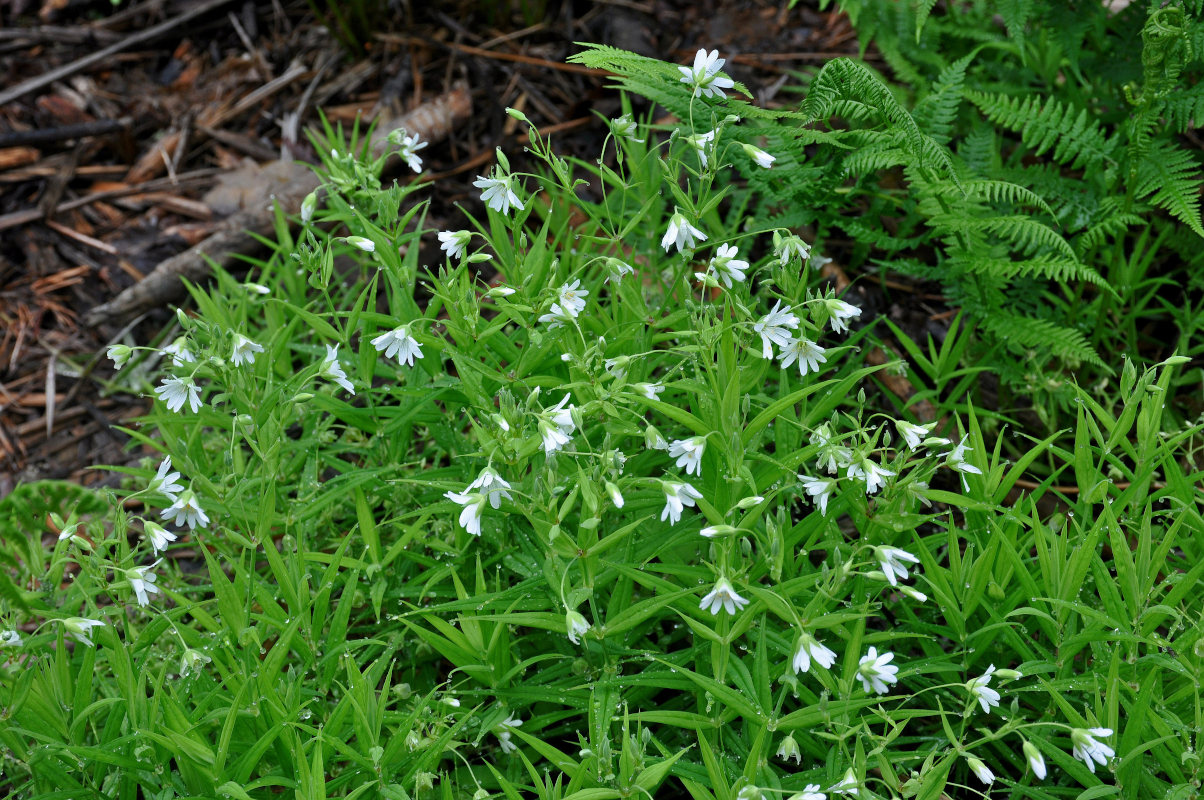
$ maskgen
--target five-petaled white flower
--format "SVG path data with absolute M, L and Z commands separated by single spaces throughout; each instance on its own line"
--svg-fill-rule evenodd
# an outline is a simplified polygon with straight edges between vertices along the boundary
M 995 777 L 994 773 L 989 769 L 983 761 L 973 756 L 967 756 L 967 762 L 971 770 L 980 781 L 985 784 L 990 784 L 994 781 Z
M 514 716 L 510 716 L 506 720 L 499 724 L 495 732 L 503 752 L 509 754 L 517 751 L 518 748 L 511 740 L 512 729 L 522 725 L 524 721 Z
M 80 643 L 89 646 L 94 646 L 91 636 L 91 632 L 94 627 L 105 627 L 105 623 L 101 621 L 78 617 L 72 617 L 59 620 L 70 635 Z
M 821 792 L 819 784 L 807 784 L 803 791 L 790 796 L 789 800 L 826 800 L 825 794 Z
M 438 233 L 437 237 L 440 242 L 440 248 L 446 252 L 447 258 L 452 259 L 458 258 L 462 260 L 465 255 L 467 246 L 471 238 L 471 232 L 467 230 L 459 230 L 455 231 L 443 231 Z
M 680 519 L 684 507 L 695 507 L 695 500 L 703 496 L 691 485 L 687 483 L 670 481 L 661 481 L 662 488 L 666 503 L 660 516 L 661 521 L 668 519 L 671 525 L 676 524 Z
M 747 261 L 736 259 L 738 251 L 734 245 L 724 244 L 719 246 L 716 254 L 710 261 L 708 265 L 708 272 L 713 272 L 716 278 L 723 283 L 726 288 L 731 289 L 733 282 L 742 282 L 746 279 L 745 272 L 749 266 Z
M 643 382 L 631 384 L 631 388 L 638 392 L 649 400 L 657 400 L 659 394 L 663 392 L 665 388 L 661 383 L 651 383 Z
M 909 575 L 908 569 L 902 562 L 919 563 L 919 559 L 915 556 L 904 550 L 892 547 L 874 547 L 874 553 L 888 582 L 893 586 L 897 585 L 897 577 L 906 580 Z
M 896 420 L 895 425 L 897 432 L 903 437 L 905 442 L 909 449 L 914 451 L 920 447 L 924 439 L 928 437 L 932 429 L 936 425 L 936 421 L 931 422 L 924 425 L 918 425 L 902 420 Z
M 620 117 L 611 120 L 611 127 L 613 132 L 617 137 L 626 138 L 636 143 L 643 143 L 644 139 L 638 139 L 635 135 L 638 129 L 638 126 L 631 114 L 625 114 Z
M 133 353 L 133 349 L 127 345 L 121 344 L 114 344 L 109 346 L 106 352 L 107 357 L 113 360 L 115 369 L 120 369 L 126 363 Z
M 716 132 L 714 129 L 704 134 L 694 134 L 684 137 L 687 144 L 693 147 L 699 159 L 702 168 L 706 169 L 708 165 L 708 153 L 714 140 Z
M 340 364 L 337 355 L 338 345 L 326 345 L 326 355 L 321 365 L 319 375 L 333 381 L 353 395 L 355 394 L 354 388 Z
M 160 493 L 170 501 L 174 502 L 179 492 L 183 491 L 184 487 L 176 482 L 182 475 L 177 471 L 172 471 L 172 464 L 170 456 L 165 456 L 158 468 L 155 476 L 151 481 L 148 487 L 148 491 L 156 491 Z
M 965 459 L 965 453 L 973 450 L 965 444 L 969 435 L 963 437 L 959 443 L 946 457 L 946 463 L 950 468 L 960 472 L 964 491 L 969 491 L 969 486 L 965 474 L 982 474 L 981 470 L 977 467 L 966 462 Z
M 687 474 L 701 475 L 701 460 L 706 444 L 706 436 L 697 436 L 689 439 L 673 441 L 669 447 L 668 454 L 672 457 L 677 459 L 675 463 L 679 468 L 683 468 Z
M 126 576 L 135 594 L 139 606 L 144 607 L 149 604 L 148 594 L 157 594 L 159 590 L 156 585 L 157 577 L 151 570 L 161 562 L 157 561 L 150 565 L 133 568 L 125 571 Z
M 799 473 L 798 478 L 803 485 L 804 489 L 807 493 L 818 506 L 822 516 L 826 514 L 827 504 L 838 483 L 835 479 L 815 478 Z
M 232 363 L 236 366 L 240 366 L 245 363 L 250 364 L 255 362 L 255 353 L 264 352 L 264 347 L 241 334 L 235 334 L 231 357 Z
M 589 291 L 580 288 L 580 280 L 575 280 L 570 284 L 565 284 L 557 292 L 558 303 L 566 314 L 575 318 L 583 311 L 586 305 L 585 297 L 589 295 Z
M 839 782 L 828 788 L 828 793 L 836 793 L 855 797 L 859 795 L 857 778 L 852 768 L 850 767 Z
M 718 615 L 721 607 L 730 615 L 735 615 L 738 610 L 742 610 L 750 601 L 740 596 L 730 582 L 724 577 L 720 577 L 716 582 L 712 590 L 701 599 L 700 609 L 707 609 L 714 615 Z
M 389 142 L 398 148 L 397 153 L 415 173 L 420 173 L 422 169 L 422 159 L 417 155 L 417 151 L 428 146 L 428 142 L 421 142 L 418 134 L 408 135 L 404 127 L 391 132 L 388 137 Z
M 805 631 L 799 634 L 792 664 L 795 675 L 808 672 L 813 661 L 824 669 L 830 669 L 836 658 L 835 652 L 823 645 L 811 635 Z
M 186 337 L 182 336 L 176 339 L 170 344 L 163 348 L 162 352 L 170 356 L 174 367 L 181 367 L 186 363 L 195 363 L 195 357 L 187 347 L 188 342 Z
M 866 457 L 857 462 L 850 463 L 846 469 L 846 477 L 855 478 L 865 481 L 866 487 L 866 495 L 872 494 L 885 485 L 885 479 L 896 474 L 892 471 L 887 470 Z
M 1110 737 L 1113 733 L 1112 729 L 1102 728 L 1075 728 L 1071 730 L 1072 754 L 1075 758 L 1083 761 L 1093 774 L 1095 770 L 1095 762 L 1102 766 L 1115 755 L 1115 751 L 1109 746 L 1099 741 L 1095 737 L 1105 738 Z
M 774 252 L 782 267 L 788 266 L 791 260 L 796 257 L 805 264 L 810 256 L 811 248 L 799 236 L 792 234 L 784 236 L 779 232 L 775 231 L 773 239 Z
M 514 177 L 499 168 L 493 171 L 494 177 L 479 176 L 473 185 L 482 190 L 481 200 L 490 208 L 504 215 L 508 214 L 511 208 L 515 208 L 520 211 L 524 210 L 524 206 L 513 189 Z
M 163 551 L 170 543 L 178 538 L 175 534 L 170 533 L 157 523 L 149 520 L 144 520 L 144 533 L 150 541 L 153 550 L 156 554 Z M 171 500 L 175 501 L 174 496 Z
M 566 634 L 570 641 L 575 645 L 580 644 L 579 637 L 585 634 L 591 627 L 589 623 L 581 613 L 575 610 L 569 610 L 566 615 Z
M 692 226 L 682 213 L 675 210 L 669 221 L 666 232 L 661 241 L 662 248 L 667 252 L 671 246 L 676 245 L 678 252 L 695 247 L 695 240 L 704 241 L 708 238 L 703 232 Z
M 411 324 L 405 324 L 378 336 L 370 341 L 378 352 L 383 352 L 386 358 L 397 356 L 399 362 L 413 367 L 415 358 L 420 359 L 424 357 L 420 343 L 411 335 Z
M 755 146 L 746 143 L 742 143 L 742 147 L 747 155 L 759 166 L 766 169 L 771 168 L 773 163 L 776 161 L 776 157 Z
M 861 316 L 861 309 L 845 301 L 833 298 L 824 301 L 829 314 L 832 330 L 836 333 L 844 333 L 848 331 L 847 320 Z
M 794 760 L 797 765 L 801 764 L 802 756 L 801 750 L 797 742 L 791 734 L 788 734 L 781 743 L 775 755 L 784 761 Z
M 0 632 L 0 649 L 10 647 L 19 647 L 24 642 L 18 631 L 10 629 Z
M 1045 761 L 1041 752 L 1031 742 L 1026 740 L 1023 744 L 1022 751 L 1027 760 L 1029 766 L 1033 771 L 1034 775 L 1041 780 L 1045 779 L 1047 772 Z
M 818 452 L 817 467 L 822 468 L 826 465 L 826 469 L 829 474 L 835 474 L 839 468 L 849 465 L 851 461 L 852 453 L 850 449 L 840 445 L 832 439 L 831 432 L 826 423 L 816 428 L 810 439 L 811 444 L 817 448 Z
M 567 393 L 559 403 L 551 407 L 540 414 L 537 425 L 546 455 L 550 455 L 558 451 L 569 443 L 571 434 L 575 431 L 576 425 L 572 417 L 572 413 L 575 409 L 575 405 L 566 405 L 571 396 Z
M 469 486 L 466 491 L 477 490 L 486 495 L 491 506 L 495 509 L 500 508 L 500 501 L 503 497 L 508 500 L 513 498 L 507 490 L 513 487 L 488 465 L 487 466 Z
M 202 404 L 200 397 L 200 389 L 191 377 L 172 377 L 163 379 L 160 386 L 156 388 L 155 392 L 165 404 L 170 411 L 178 413 L 187 402 L 193 414 L 198 412 Z
M 989 686 L 991 680 L 995 671 L 995 667 L 992 663 L 983 675 L 972 679 L 965 684 L 970 693 L 978 700 L 984 713 L 989 713 L 992 707 L 998 707 L 1000 703 L 1000 694 Z
M 604 282 L 612 282 L 616 283 L 620 282 L 622 278 L 635 272 L 633 267 L 620 259 L 609 257 L 604 260 L 604 266 L 608 274 Z
M 856 676 L 862 683 L 865 690 L 868 694 L 871 690 L 878 694 L 886 694 L 889 690 L 888 684 L 897 683 L 897 677 L 898 667 L 890 663 L 894 657 L 894 653 L 886 652 L 879 654 L 874 646 L 868 648 L 867 655 L 861 658 Z
M 462 493 L 447 491 L 444 496 L 462 506 L 458 521 L 462 528 L 472 535 L 481 536 L 481 516 L 489 498 L 482 492 L 468 492 Z
M 558 303 L 554 302 L 551 306 L 549 312 L 542 315 L 538 318 L 538 322 L 547 324 L 550 331 L 556 329 L 572 322 L 578 316 L 564 308 Z M 569 359 L 562 357 L 562 360 L 568 361 Z
M 209 524 L 209 519 L 201 507 L 195 494 L 190 488 L 182 492 L 169 507 L 161 511 L 161 519 L 170 520 L 177 526 L 187 525 L 191 531 L 198 526 L 204 527 Z
M 782 307 L 779 299 L 770 311 L 753 325 L 754 330 L 762 339 L 762 358 L 767 359 L 773 358 L 773 345 L 777 345 L 784 352 L 793 340 L 789 329 L 796 329 L 799 324 L 799 319 L 791 311 L 791 306 Z
M 683 77 L 679 80 L 693 87 L 693 97 L 725 97 L 723 89 L 733 88 L 734 84 L 731 79 L 719 73 L 726 60 L 718 57 L 718 50 L 713 50 L 708 53 L 705 49 L 699 49 L 696 54 L 692 68 L 677 66 Z
M 826 363 L 826 350 L 805 337 L 799 336 L 788 341 L 779 354 L 782 369 L 788 368 L 797 360 L 801 378 L 811 372 L 819 373 L 821 364 Z

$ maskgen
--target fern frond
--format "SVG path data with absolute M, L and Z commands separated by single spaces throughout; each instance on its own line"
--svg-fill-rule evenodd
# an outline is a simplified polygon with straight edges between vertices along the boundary
M 1119 234 L 1131 226 L 1140 225 L 1145 221 L 1138 214 L 1114 212 L 1093 224 L 1076 239 L 1075 243 L 1077 251 L 1081 258 L 1094 248 L 1103 243 L 1107 237 Z
M 912 114 L 918 126 L 934 139 L 943 144 L 947 144 L 952 136 L 952 126 L 962 99 L 966 69 L 976 56 L 980 48 L 976 48 L 972 53 L 954 62 L 944 69 L 933 84 L 932 91 L 915 105 Z
M 1035 155 L 1041 155 L 1052 148 L 1054 160 L 1075 169 L 1097 166 L 1103 162 L 1113 162 L 1114 142 L 1109 140 L 1099 121 L 1093 118 L 1087 109 L 1077 110 L 1061 103 L 1052 96 L 1046 98 L 1043 106 L 1041 96 L 1035 95 L 1020 99 L 968 90 L 965 95 L 990 121 L 1020 134 L 1025 145 L 1033 149 Z
M 979 256 L 958 258 L 957 263 L 972 273 L 989 275 L 1010 280 L 1018 277 L 1039 278 L 1061 282 L 1084 281 L 1100 286 L 1108 286 L 1107 281 L 1094 269 L 1076 260 L 1044 255 L 1029 259 L 1017 260 Z
M 1007 29 L 1009 36 L 1016 45 L 1022 58 L 1025 52 L 1026 27 L 1033 18 L 1034 5 L 1033 0 L 998 0 L 996 7 Z
M 976 218 L 968 216 L 964 213 L 951 213 L 932 216 L 928 223 L 944 236 L 977 232 L 990 233 L 1005 241 L 1020 252 L 1030 253 L 1046 248 L 1055 251 L 1070 260 L 1076 260 L 1076 255 L 1072 247 L 1059 233 L 1033 218 L 1021 215 L 1013 215 Z
M 1164 97 L 1162 112 L 1169 126 L 1178 133 L 1204 125 L 1204 83 L 1199 83 L 1191 87 Z
M 982 327 L 1003 342 L 1018 345 L 1022 347 L 1050 353 L 1065 360 L 1089 363 L 1102 368 L 1107 368 L 1083 333 L 1077 330 L 1061 326 L 1047 320 L 1015 315 L 1002 309 L 983 316 L 979 322 Z
M 1031 190 L 1017 184 L 1004 180 L 963 180 L 961 187 L 966 198 L 979 199 L 995 205 L 1007 204 L 1016 207 L 1028 207 L 1035 208 L 1054 218 L 1054 212 L 1044 199 Z M 935 190 L 947 196 L 953 194 L 952 187 L 947 184 L 932 184 Z
M 1138 166 L 1134 196 L 1141 200 L 1149 196 L 1149 202 L 1168 211 L 1191 228 L 1199 236 L 1204 237 L 1204 227 L 1201 223 L 1200 200 L 1199 194 L 1202 182 L 1200 167 L 1193 155 L 1170 141 L 1162 140 L 1152 143 L 1146 157 Z

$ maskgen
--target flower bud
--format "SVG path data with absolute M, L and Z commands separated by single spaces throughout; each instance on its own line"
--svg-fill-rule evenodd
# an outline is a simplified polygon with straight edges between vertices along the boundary
M 743 510 L 747 510 L 756 506 L 764 501 L 764 497 L 756 495 L 744 498 L 736 504 L 736 508 Z
M 574 610 L 569 610 L 566 615 L 566 633 L 570 641 L 575 645 L 580 644 L 579 637 L 589 630 L 591 626 L 582 614 Z
M 375 243 L 370 239 L 360 236 L 352 236 L 344 237 L 344 241 L 366 252 L 374 252 L 375 248 Z
M 312 218 L 317 206 L 317 192 L 315 191 L 310 193 L 303 199 L 300 210 L 300 216 L 303 224 L 308 224 Z

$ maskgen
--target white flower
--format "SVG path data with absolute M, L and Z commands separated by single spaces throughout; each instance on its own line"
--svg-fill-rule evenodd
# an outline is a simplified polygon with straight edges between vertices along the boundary
M 766 169 L 771 168 L 775 160 L 776 162 L 776 157 L 750 144 L 742 143 L 742 147 L 747 155 L 759 166 Z
M 408 135 L 405 129 L 401 128 L 391 132 L 388 137 L 389 142 L 398 148 L 398 154 L 415 173 L 420 173 L 422 169 L 422 160 L 415 152 L 426 147 L 429 143 L 420 141 L 419 135 Z
M 202 404 L 200 398 L 200 390 L 191 377 L 178 378 L 172 377 L 163 379 L 160 386 L 154 391 L 172 412 L 179 412 L 186 402 L 193 413 L 198 412 Z
M 373 253 L 375 250 L 375 242 L 368 238 L 356 235 L 352 235 L 344 238 L 346 242 L 365 252 Z
M 925 425 L 916 425 L 903 420 L 896 420 L 895 425 L 896 429 L 903 438 L 909 449 L 913 451 L 920 447 L 923 439 L 929 435 L 936 422 L 931 422 Z
M 830 793 L 837 793 L 855 797 L 859 795 L 858 786 L 858 782 L 852 768 L 850 767 L 839 782 L 830 787 L 827 791 Z
M 708 609 L 713 615 L 717 615 L 721 607 L 730 615 L 735 615 L 738 610 L 742 610 L 750 601 L 737 594 L 732 584 L 725 578 L 721 577 L 716 582 L 711 592 L 704 596 L 700 603 L 700 609 Z
M 480 176 L 472 184 L 482 190 L 481 200 L 490 208 L 502 214 L 508 214 L 511 208 L 515 208 L 520 211 L 524 210 L 524 206 L 513 189 L 514 177 L 496 168 L 491 178 Z
M 466 252 L 466 248 L 471 238 L 471 232 L 467 230 L 459 230 L 457 231 L 443 231 L 438 233 L 437 237 L 440 242 L 440 248 L 445 251 L 448 259 L 458 258 L 462 260 Z
M 826 800 L 825 794 L 821 792 L 819 784 L 807 784 L 803 791 L 790 796 L 789 800 Z
M 782 369 L 789 368 L 797 359 L 800 377 L 804 376 L 810 372 L 819 373 L 821 364 L 826 363 L 826 350 L 804 336 L 790 339 L 780 352 L 781 364 Z
M 18 647 L 22 645 L 23 640 L 17 630 L 5 630 L 0 633 L 0 649 L 11 647 Z
M 835 652 L 818 642 L 813 636 L 806 632 L 802 632 L 799 636 L 796 645 L 796 649 L 792 664 L 795 675 L 808 672 L 813 661 L 824 669 L 830 669 L 836 658 Z
M 512 499 L 511 495 L 507 490 L 513 487 L 488 465 L 471 484 L 467 487 L 466 491 L 477 490 L 486 495 L 491 506 L 495 509 L 500 508 L 500 498 Z
M 604 281 L 619 283 L 621 279 L 627 275 L 634 274 L 635 270 L 632 266 L 618 259 L 611 257 L 607 257 L 604 262 L 604 266 L 608 273 L 607 277 Z
M 383 352 L 386 358 L 397 356 L 399 362 L 413 367 L 415 358 L 420 359 L 424 357 L 420 343 L 411 335 L 411 326 L 407 323 L 370 340 L 378 352 Z
M 830 318 L 832 329 L 835 333 L 844 333 L 848 331 L 847 320 L 860 316 L 861 309 L 842 300 L 829 297 L 825 302 Z
M 980 781 L 985 784 L 990 784 L 994 781 L 995 776 L 991 770 L 978 758 L 971 756 L 967 756 L 967 762 L 971 770 Z
M 861 461 L 848 464 L 846 471 L 846 477 L 861 479 L 865 482 L 867 495 L 874 493 L 885 484 L 885 478 L 896 474 L 891 471 L 887 470 L 864 457 Z
M 563 308 L 557 303 L 553 303 L 549 312 L 542 315 L 538 318 L 538 322 L 548 324 L 549 330 L 553 330 L 560 327 L 576 318 L 576 315 Z M 566 361 L 570 359 L 561 358 Z
M 172 360 L 173 366 L 177 368 L 181 367 L 186 363 L 194 363 L 196 359 L 192 353 L 187 349 L 187 337 L 180 336 L 167 346 L 162 348 L 162 352 L 171 356 Z
M 558 302 L 565 313 L 574 318 L 578 316 L 584 309 L 586 305 L 585 297 L 589 295 L 589 290 L 580 289 L 580 280 L 575 280 L 570 284 L 566 284 L 558 290 Z
M 703 496 L 691 485 L 687 483 L 668 481 L 661 481 L 666 503 L 660 516 L 661 521 L 668 519 L 671 525 L 676 524 L 680 519 L 685 506 L 695 507 L 695 500 Z
M 326 355 L 319 371 L 319 375 L 333 381 L 353 395 L 355 394 L 354 388 L 337 359 L 337 351 L 338 345 L 326 345 Z
M 73 617 L 59 620 L 70 635 L 80 643 L 89 646 L 94 646 L 91 636 L 91 630 L 95 627 L 104 627 L 105 623 L 101 621 L 78 617 Z
M 202 527 L 208 526 L 210 520 L 201 507 L 195 493 L 190 488 L 181 493 L 175 500 L 171 506 L 161 511 L 161 519 L 170 520 L 179 527 L 187 524 L 190 530 L 194 530 L 198 525 Z
M 862 683 L 866 693 L 873 691 L 878 694 L 886 694 L 889 690 L 888 684 L 897 683 L 897 677 L 898 667 L 889 663 L 894 657 L 893 653 L 885 652 L 880 655 L 874 646 L 868 648 L 867 655 L 861 658 L 856 676 Z
M 518 747 L 511 742 L 511 729 L 522 725 L 524 723 L 518 717 L 510 716 L 506 720 L 499 724 L 495 732 L 503 752 L 509 754 L 517 751 Z
M 773 239 L 774 251 L 782 267 L 786 267 L 794 257 L 798 257 L 802 263 L 806 263 L 810 255 L 811 247 L 796 235 L 782 236 L 779 232 L 775 232 Z
M 644 382 L 632 384 L 631 388 L 638 392 L 646 398 L 650 400 L 657 400 L 659 394 L 663 392 L 665 388 L 661 383 L 650 383 Z
M 236 366 L 240 366 L 244 363 L 254 363 L 256 353 L 264 352 L 264 347 L 258 344 L 241 334 L 235 334 L 231 357 L 231 361 Z
M 984 713 L 989 713 L 992 706 L 998 707 L 1000 703 L 1000 694 L 988 686 L 995 671 L 995 667 L 992 663 L 983 675 L 969 681 L 965 685 L 971 694 L 976 697 L 981 706 Z
M 782 307 L 779 299 L 770 311 L 754 324 L 753 329 L 762 339 L 762 358 L 767 359 L 773 358 L 773 344 L 784 350 L 792 341 L 792 336 L 788 329 L 798 328 L 799 320 L 791 311 L 791 306 Z
M 1030 741 L 1024 741 L 1022 750 L 1027 760 L 1028 764 L 1037 778 L 1041 780 L 1045 779 L 1047 772 L 1046 765 L 1042 754 Z
M 178 538 L 175 534 L 170 533 L 157 523 L 149 520 L 144 520 L 144 533 L 150 540 L 153 550 L 156 554 L 163 551 L 170 543 Z M 175 501 L 174 496 L 171 500 Z
M 849 465 L 852 454 L 850 449 L 839 445 L 832 440 L 830 430 L 826 423 L 815 429 L 809 442 L 818 449 L 818 457 L 817 466 L 822 468 L 826 465 L 827 473 L 834 474 L 839 468 Z
M 919 563 L 919 559 L 915 556 L 904 550 L 892 547 L 875 547 L 874 551 L 883 572 L 888 582 L 893 586 L 897 585 L 896 576 L 905 580 L 909 575 L 908 569 L 903 562 Z
M 624 114 L 623 116 L 611 120 L 611 125 L 613 133 L 618 137 L 627 138 L 636 143 L 643 143 L 645 140 L 635 138 L 638 127 L 631 114 Z
M 654 426 L 650 425 L 645 428 L 645 444 L 647 449 L 652 450 L 668 450 L 668 443 Z
M 685 470 L 686 474 L 700 475 L 701 469 L 701 459 L 705 450 L 706 442 L 706 436 L 697 436 L 689 439 L 673 441 L 669 447 L 668 454 L 676 459 L 676 466 Z
M 685 137 L 685 141 L 694 148 L 700 161 L 701 166 L 704 170 L 708 165 L 708 161 L 707 152 L 715 138 L 716 130 L 703 134 L 694 134 Z
M 566 615 L 566 634 L 570 641 L 575 645 L 580 645 L 579 637 L 583 635 L 589 630 L 591 626 L 582 614 L 575 610 L 569 610 Z
M 818 506 L 822 515 L 826 515 L 827 504 L 832 494 L 838 485 L 835 479 L 814 478 L 800 473 L 797 478 L 802 482 L 804 489 L 807 493 Z
M 148 486 L 148 491 L 157 491 L 170 501 L 174 502 L 178 493 L 184 490 L 184 487 L 176 482 L 181 476 L 178 471 L 172 471 L 172 465 L 170 456 L 165 456 L 159 466 L 156 474 Z
M 133 568 L 125 571 L 127 579 L 135 593 L 139 606 L 144 607 L 148 605 L 149 601 L 148 594 L 157 594 L 159 590 L 156 585 L 157 577 L 151 570 L 158 565 L 159 560 L 150 565 Z
M 577 428 L 571 416 L 576 407 L 572 405 L 565 407 L 571 395 L 566 394 L 564 398 L 556 405 L 546 410 L 540 415 L 537 426 L 541 436 L 546 456 L 561 450 L 570 440 L 570 436 Z
M 703 232 L 693 227 L 681 213 L 675 210 L 671 217 L 665 234 L 661 242 L 662 248 L 667 252 L 671 246 L 676 245 L 678 252 L 695 247 L 695 239 L 704 241 L 708 238 Z
M 182 655 L 180 663 L 180 672 L 181 678 L 192 673 L 199 673 L 204 666 L 212 661 L 211 657 L 198 650 L 189 647 Z
M 458 521 L 462 528 L 472 535 L 481 536 L 481 516 L 488 499 L 484 494 L 478 492 L 468 493 L 460 493 L 449 491 L 445 493 L 445 497 L 463 506 Z
M 1083 761 L 1093 774 L 1095 770 L 1095 762 L 1102 766 L 1115 755 L 1115 751 L 1109 746 L 1099 741 L 1095 737 L 1105 738 L 1110 737 L 1113 733 L 1112 729 L 1102 728 L 1093 728 L 1087 729 L 1075 728 L 1071 730 L 1072 754 L 1075 758 Z
M 713 272 L 716 278 L 723 283 L 726 288 L 731 289 L 733 281 L 742 283 L 745 279 L 745 272 L 748 268 L 748 261 L 735 259 L 738 254 L 737 247 L 727 244 L 719 245 L 716 255 L 710 261 L 708 265 L 708 273 Z
M 775 755 L 784 761 L 795 760 L 796 765 L 801 764 L 802 756 L 801 750 L 797 742 L 792 735 L 788 734 L 781 743 Z M 809 786 L 808 789 L 813 788 Z
M 106 354 L 114 363 L 115 369 L 120 369 L 128 360 L 133 352 L 132 348 L 123 344 L 113 344 L 107 349 Z
M 681 66 L 677 67 L 683 76 L 680 81 L 693 87 L 693 97 L 725 97 L 723 89 L 731 88 L 735 85 L 731 79 L 719 73 L 726 60 L 718 58 L 718 50 L 713 50 L 709 53 L 704 49 L 699 49 L 696 54 L 692 68 Z
M 973 450 L 965 444 L 969 435 L 963 437 L 959 444 L 946 456 L 946 463 L 950 468 L 962 473 L 961 477 L 964 490 L 969 492 L 969 486 L 964 474 L 982 474 L 981 470 L 976 466 L 966 463 L 964 456 L 966 452 Z

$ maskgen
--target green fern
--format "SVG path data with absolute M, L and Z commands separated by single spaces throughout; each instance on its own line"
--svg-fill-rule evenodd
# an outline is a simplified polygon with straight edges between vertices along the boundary
M 1053 148 L 1052 159 L 1074 169 L 1099 167 L 1102 163 L 1114 160 L 1115 143 L 1109 139 L 1102 126 L 1086 109 L 1076 109 L 1064 104 L 1052 96 L 1044 98 L 1035 94 L 1022 99 L 968 90 L 965 95 L 992 122 L 1020 134 L 1024 144 L 1034 150 L 1034 154 L 1039 156 Z
M 1075 363 L 1088 363 L 1102 369 L 1107 367 L 1081 331 L 1055 324 L 1047 320 L 1019 316 L 1000 310 L 983 317 L 980 321 L 980 326 L 991 333 L 1001 342 L 1040 352 L 1047 352 L 1059 358 Z
M 1151 204 L 1168 211 L 1199 235 L 1204 238 L 1204 228 L 1201 224 L 1199 195 L 1202 182 L 1199 165 L 1191 153 L 1168 141 L 1158 141 L 1149 151 L 1137 170 L 1137 184 L 1133 195 L 1138 199 L 1149 197 Z
M 1016 260 L 983 256 L 973 256 L 958 259 L 958 264 L 973 274 L 989 274 L 999 278 L 1010 279 L 1019 277 L 1038 278 L 1066 283 L 1073 281 L 1088 282 L 1110 290 L 1108 283 L 1096 270 L 1075 259 L 1068 259 L 1050 255 L 1043 255 L 1030 259 Z

